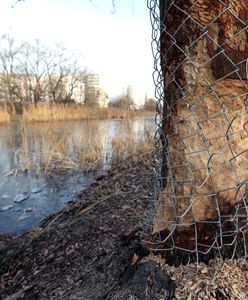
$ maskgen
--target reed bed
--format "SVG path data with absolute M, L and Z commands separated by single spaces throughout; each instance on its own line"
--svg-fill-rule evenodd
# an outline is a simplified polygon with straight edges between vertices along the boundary
M 104 141 L 101 140 L 101 133 L 98 122 L 96 121 L 88 121 L 87 124 L 86 129 L 84 133 L 84 138 L 79 145 L 76 152 L 76 160 L 85 168 L 89 170 L 90 169 L 98 169 L 102 167 L 103 166 L 104 156 L 104 144 L 103 146 Z
M 0 105 L 0 123 L 9 123 L 11 118 L 11 117 L 8 111 L 7 110 L 7 106 L 5 105 Z
M 79 105 L 66 105 L 60 104 L 54 105 L 42 104 L 37 105 L 29 105 L 23 108 L 22 121 L 27 122 L 35 122 L 58 121 L 74 120 L 95 119 L 122 118 L 126 118 L 142 116 L 149 116 L 154 115 L 154 113 L 141 111 L 129 111 L 121 109 L 115 108 L 104 108 L 90 107 Z
M 154 141 L 153 136 L 149 128 L 144 128 L 144 133 L 141 137 L 133 133 L 130 124 L 132 123 L 125 121 L 119 135 L 112 140 L 112 165 L 117 165 L 121 164 L 128 158 L 139 155 L 154 152 Z
M 44 132 L 40 133 L 33 139 L 31 136 L 26 124 L 21 125 L 21 147 L 15 145 L 14 141 L 12 145 L 8 145 L 15 149 L 15 155 L 20 161 L 22 170 L 35 170 L 37 176 L 41 171 L 50 172 L 57 170 L 80 169 L 87 171 L 95 171 L 103 168 L 106 163 L 107 166 L 120 164 L 128 158 L 133 156 L 152 152 L 154 148 L 153 143 L 153 139 L 150 128 L 145 128 L 141 135 L 134 134 L 133 129 L 133 122 L 130 118 L 118 122 L 118 132 L 114 139 L 104 135 L 104 129 L 99 125 L 99 121 L 90 120 L 85 122 L 81 129 L 81 134 L 73 136 L 70 130 L 62 129 L 51 123 L 44 127 Z

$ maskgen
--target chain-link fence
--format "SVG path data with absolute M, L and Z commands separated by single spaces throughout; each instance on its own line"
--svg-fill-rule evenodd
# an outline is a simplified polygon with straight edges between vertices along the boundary
M 155 63 L 154 79 L 156 86 L 157 112 L 156 123 L 158 127 L 155 137 L 157 152 L 157 185 L 155 199 L 151 206 L 146 223 L 145 243 L 149 248 L 175 254 L 183 253 L 198 260 L 202 257 L 217 255 L 234 258 L 235 255 L 247 257 L 248 203 L 247 199 L 248 185 L 248 117 L 247 113 L 248 95 L 248 0 L 148 0 L 152 25 L 152 46 Z

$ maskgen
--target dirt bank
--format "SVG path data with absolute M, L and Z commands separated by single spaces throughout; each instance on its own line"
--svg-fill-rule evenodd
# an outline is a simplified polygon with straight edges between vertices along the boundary
M 153 158 L 146 155 L 141 157 L 129 160 L 120 167 L 110 171 L 108 175 L 101 178 L 87 190 L 83 192 L 78 200 L 70 203 L 68 207 L 61 212 L 47 218 L 39 228 L 18 238 L 1 237 L 0 244 L 0 299 L 83 299 L 87 300 L 102 299 L 148 299 L 247 299 L 248 267 L 246 261 L 235 261 L 220 265 L 219 272 L 215 273 L 217 261 L 211 261 L 208 267 L 203 264 L 198 265 L 193 264 L 177 268 L 167 265 L 161 257 L 151 255 L 139 244 L 139 225 L 141 219 L 145 214 L 153 188 Z
M 69 207 L 61 212 L 46 219 L 41 227 L 21 237 L 10 240 L 6 237 L 2 237 L 0 248 L 0 282 L 1 286 L 0 297 L 4 299 L 8 295 L 15 299 L 21 298 L 28 299 L 127 299 L 131 297 L 142 297 L 142 299 L 154 299 L 165 294 L 168 287 L 168 295 L 173 295 L 173 285 L 166 273 L 159 268 L 157 263 L 149 262 L 139 265 L 136 261 L 136 255 L 141 257 L 148 254 L 139 246 L 139 223 L 146 210 L 148 199 L 151 195 L 153 185 L 152 174 L 152 159 L 146 156 L 129 161 L 121 167 L 111 171 L 107 176 L 101 178 L 80 196 L 79 200 L 70 203 Z M 146 281 L 153 285 L 147 290 Z M 154 278 L 148 278 L 149 274 L 153 274 Z

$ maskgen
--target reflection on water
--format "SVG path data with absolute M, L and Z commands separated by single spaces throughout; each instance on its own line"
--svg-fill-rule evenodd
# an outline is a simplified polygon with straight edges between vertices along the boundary
M 112 156 L 112 141 L 120 136 L 124 139 L 131 135 L 138 139 L 143 139 L 145 131 L 149 130 L 152 134 L 155 129 L 154 120 L 141 118 L 132 120 L 123 120 L 81 121 L 50 123 L 23 124 L 17 123 L 0 126 L 0 233 L 14 232 L 21 233 L 37 224 L 48 215 L 59 210 L 78 193 L 91 184 L 99 173 L 109 168 Z M 100 167 L 97 172 L 88 172 L 88 166 L 97 159 Z

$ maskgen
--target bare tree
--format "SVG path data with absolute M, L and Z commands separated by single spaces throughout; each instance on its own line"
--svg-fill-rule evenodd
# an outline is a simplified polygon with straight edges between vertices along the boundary
M 147 111 L 151 111 L 155 112 L 156 108 L 156 103 L 155 99 L 151 98 L 147 98 L 149 99 L 146 99 L 144 104 L 143 109 Z
M 124 91 L 122 95 L 116 97 L 116 98 L 109 102 L 109 106 L 123 109 L 128 110 L 134 110 L 135 108 L 135 103 L 134 103 L 132 87 L 130 86 L 128 86 L 125 91 Z
M 20 54 L 23 48 L 23 43 L 17 43 L 11 36 L 6 34 L 6 35 L 1 36 L 0 41 L 1 45 L 0 50 L 0 67 L 1 75 L 0 73 L 1 89 L 1 94 L 4 100 L 12 104 L 13 105 L 14 100 L 18 99 L 22 99 L 22 92 L 20 84 L 20 76 L 19 72 L 20 68 Z
M 39 102 L 44 101 L 52 103 L 66 103 L 72 101 L 74 90 L 81 81 L 82 74 L 84 73 L 84 68 L 80 65 L 78 57 L 74 58 L 63 46 L 56 46 L 50 49 L 37 39 L 34 44 L 30 44 L 26 43 L 23 52 L 23 72 L 27 81 L 26 88 L 27 86 L 27 99 L 36 104 Z
M 47 74 L 47 96 L 49 100 L 49 102 L 55 103 L 63 101 L 64 98 L 66 94 L 65 82 L 65 78 L 69 75 L 68 73 L 68 69 L 66 66 L 69 60 L 70 59 L 66 56 L 66 52 L 65 48 L 61 47 L 56 47 L 56 48 L 49 51 L 49 55 L 46 57 L 45 62 Z
M 86 73 L 86 69 L 82 68 L 79 62 L 78 58 L 74 59 L 69 60 L 67 65 L 65 68 L 66 75 L 65 79 L 66 89 L 66 94 L 64 98 L 63 97 L 63 102 L 66 103 L 73 101 L 75 101 L 75 97 L 74 93 L 76 89 L 80 90 L 80 88 L 83 84 L 83 77 L 84 77 Z
M 36 39 L 34 44 L 25 43 L 25 46 L 23 52 L 23 74 L 25 74 L 28 83 L 27 86 L 27 91 L 30 97 L 29 101 L 35 104 L 45 99 L 45 92 L 47 83 L 46 79 L 47 73 L 47 61 L 50 53 L 49 48 L 44 45 L 40 40 Z

